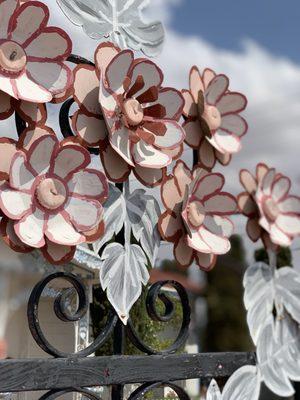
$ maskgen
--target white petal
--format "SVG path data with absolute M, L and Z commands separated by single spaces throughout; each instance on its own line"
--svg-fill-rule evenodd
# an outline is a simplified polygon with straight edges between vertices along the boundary
M 289 197 L 278 203 L 279 210 L 284 213 L 295 213 L 300 214 L 300 198 L 295 196 L 289 196 Z
M 69 223 L 65 217 L 61 213 L 50 217 L 47 223 L 45 235 L 49 238 L 49 240 L 55 243 L 72 246 L 85 242 L 85 237 L 81 234 L 77 232 L 70 222 Z
M 264 177 L 262 183 L 262 190 L 265 195 L 271 195 L 271 191 L 272 185 L 273 184 L 276 173 L 275 169 L 273 168 L 269 170 Z
M 4 183 L 0 187 L 0 205 L 3 212 L 6 216 L 12 219 L 18 220 L 24 216 L 29 210 L 32 204 L 32 197 L 30 194 L 24 193 L 20 191 L 10 189 L 8 185 Z
M 58 142 L 55 136 L 51 135 L 45 135 L 38 139 L 32 144 L 28 153 L 28 161 L 31 167 L 36 171 L 37 175 L 45 174 L 49 169 L 55 149 L 58 145 Z
M 215 173 L 211 173 L 209 174 L 208 174 L 202 178 L 195 184 L 195 189 L 194 187 L 193 194 L 200 200 L 201 200 L 207 196 L 212 195 L 216 193 L 221 190 L 223 186 L 225 181 L 223 175 Z
M 13 188 L 18 189 L 25 189 L 30 190 L 34 182 L 35 177 L 33 175 L 28 169 L 26 162 L 26 157 L 23 152 L 19 151 L 20 152 L 16 153 L 13 159 L 10 170 L 10 184 Z
M 187 240 L 189 247 L 190 247 L 197 251 L 205 253 L 211 253 L 211 249 L 203 239 L 199 232 L 193 229 L 190 229 L 191 236 L 187 235 Z
M 32 80 L 25 74 L 21 75 L 21 76 L 14 80 L 16 86 L 17 96 L 14 96 L 20 99 L 25 100 L 31 102 L 42 103 L 46 103 L 52 101 L 52 94 L 47 90 L 41 86 L 37 84 Z
M 234 226 L 232 222 L 229 218 L 218 216 L 208 216 L 208 214 L 205 218 L 204 222 L 204 226 L 211 232 L 219 236 L 228 237 L 229 237 L 233 234 Z
M 240 151 L 241 147 L 241 143 L 239 138 L 227 132 L 223 131 L 220 129 L 213 134 L 213 138 L 223 153 L 227 153 L 231 154 Z M 210 143 L 212 142 L 210 138 L 206 138 Z
M 230 249 L 231 245 L 230 246 L 230 241 L 226 238 L 217 235 L 211 232 L 207 229 L 202 226 L 200 229 L 200 233 L 202 237 L 205 242 L 209 247 L 210 248 L 212 253 L 217 254 L 223 254 L 227 253 Z
M 183 129 L 180 125 L 180 124 L 174 121 L 164 121 L 160 120 L 156 122 L 162 122 L 167 130 L 163 136 L 153 134 L 155 135 L 155 146 L 162 148 L 169 149 L 173 149 L 178 146 L 182 143 L 185 137 L 185 133 Z
M 277 224 L 272 224 L 270 228 L 270 238 L 273 243 L 283 246 L 287 246 L 286 247 L 291 245 L 291 240 L 289 236 L 288 236 L 275 225 Z
M 207 102 L 211 105 L 215 105 L 228 88 L 229 82 L 228 78 L 224 75 L 217 75 L 209 84 L 205 92 L 205 97 Z
M 271 190 L 272 192 L 272 197 L 275 201 L 279 201 L 284 198 L 289 191 L 291 186 L 291 182 L 289 178 L 282 176 L 284 177 L 281 177 L 277 180 L 275 181 Z
M 108 184 L 105 176 L 102 172 L 90 169 L 86 169 L 86 170 L 78 172 L 79 173 L 74 174 L 68 183 L 68 187 L 71 193 L 79 195 L 86 197 L 98 199 L 103 199 L 107 197 L 108 191 Z
M 288 235 L 296 235 L 300 234 L 300 216 L 284 215 L 279 215 L 276 220 L 275 222 L 278 227 L 285 233 Z
M 31 213 L 27 215 L 21 220 L 14 225 L 15 232 L 21 241 L 27 245 L 32 247 L 39 248 L 43 247 L 45 245 L 44 234 L 44 227 L 45 223 L 44 218 L 45 217 L 43 212 L 37 209 L 36 209 L 34 213 Z
M 115 151 L 126 161 L 129 165 L 134 166 L 131 153 L 131 143 L 129 139 L 129 131 L 126 127 L 122 126 L 121 128 L 112 133 L 111 137 L 110 138 L 110 142 Z
M 143 167 L 154 168 L 161 168 L 169 165 L 172 161 L 171 157 L 159 150 L 150 145 L 147 144 L 141 141 L 139 141 L 133 148 L 133 155 L 135 162 L 139 165 Z
M 92 200 L 81 199 L 81 198 L 70 197 L 65 207 L 65 209 L 69 216 L 72 223 L 76 228 L 76 230 L 83 232 L 88 231 L 92 229 L 98 225 L 101 220 L 102 216 L 102 206 L 98 201 Z

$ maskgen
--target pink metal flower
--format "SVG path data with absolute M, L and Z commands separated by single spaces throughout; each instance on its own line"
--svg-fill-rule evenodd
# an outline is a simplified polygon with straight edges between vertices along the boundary
M 161 190 L 162 199 L 166 209 L 159 219 L 159 230 L 164 240 L 174 243 L 174 255 L 178 263 L 182 266 L 189 266 L 194 259 L 201 268 L 208 271 L 214 266 L 217 255 L 224 254 L 230 250 L 229 236 L 233 233 L 233 224 L 228 217 L 236 211 L 236 199 L 228 193 L 222 191 L 225 181 L 223 175 L 208 172 L 196 166 L 192 173 L 184 162 L 178 160 L 173 170 L 173 175 L 168 176 L 164 181 Z
M 190 146 L 198 150 L 200 164 L 205 168 L 210 170 L 214 167 L 217 160 L 223 165 L 227 165 L 230 161 L 232 155 L 240 150 L 241 146 L 241 137 L 246 134 L 248 127 L 247 122 L 238 114 L 247 107 L 247 100 L 245 96 L 240 93 L 229 91 L 229 79 L 223 74 L 218 75 L 213 71 L 209 69 L 205 69 L 202 76 L 195 65 L 190 72 L 190 90 L 182 90 L 185 101 L 183 113 L 186 120 L 183 126 L 186 133 L 186 143 Z
M 56 263 L 65 262 L 74 252 L 76 245 L 89 241 L 103 233 L 102 206 L 108 195 L 108 185 L 104 174 L 88 167 L 91 161 L 89 152 L 78 144 L 74 144 L 67 141 L 59 142 L 54 134 L 49 134 L 46 129 L 38 128 L 34 131 L 27 131 L 20 140 L 18 145 L 23 144 L 22 150 L 16 150 L 14 154 L 11 147 L 11 154 L 6 164 L 10 164 L 8 180 L 2 183 L 0 187 L 0 205 L 5 218 L 2 219 L 1 228 L 5 241 L 13 248 L 18 251 L 30 251 L 34 248 L 39 248 L 50 261 Z
M 1 87 L 0 98 L 5 100 L 0 110 L 3 115 L 10 112 L 9 100 L 2 92 L 17 99 L 21 99 L 32 102 L 43 103 L 50 101 L 53 96 L 65 91 L 72 83 L 72 74 L 70 68 L 64 63 L 71 52 L 72 44 L 67 34 L 60 28 L 47 26 L 49 19 L 49 11 L 45 4 L 38 1 L 27 1 L 22 3 L 17 0 L 0 0 L 0 89 Z
M 287 246 L 291 245 L 293 238 L 300 235 L 300 197 L 290 195 L 289 192 L 291 187 L 291 183 L 289 178 L 279 173 L 273 168 L 269 168 L 263 164 L 258 164 L 257 168 L 256 179 L 246 170 L 242 170 L 240 176 L 241 181 L 247 192 L 240 194 L 238 202 L 241 212 L 249 217 L 247 228 L 248 234 L 252 240 L 256 240 L 261 236 L 266 245 L 264 238 L 267 234 L 271 242 L 276 245 Z

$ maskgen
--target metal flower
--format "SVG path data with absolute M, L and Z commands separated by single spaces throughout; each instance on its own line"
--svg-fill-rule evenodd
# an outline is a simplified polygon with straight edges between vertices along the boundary
M 247 232 L 249 236 L 253 241 L 257 241 L 261 236 L 267 248 L 270 246 L 270 240 L 274 245 L 290 246 L 294 237 L 300 235 L 300 197 L 289 195 L 291 184 L 290 179 L 277 172 L 274 168 L 270 168 L 261 163 L 257 165 L 255 178 L 247 169 L 240 172 L 240 180 L 246 191 L 242 193 L 238 196 L 238 203 L 240 211 L 249 218 L 247 224 Z
M 204 270 L 209 270 L 215 265 L 216 255 L 225 254 L 230 250 L 230 243 L 229 238 L 233 231 L 233 224 L 228 217 L 236 211 L 236 199 L 228 193 L 222 191 L 225 181 L 223 175 L 216 173 L 211 173 L 197 167 L 191 172 L 184 162 L 178 160 L 173 170 L 173 175 L 168 176 L 164 181 L 161 188 L 161 194 L 166 210 L 159 219 L 159 230 L 164 240 L 174 243 L 174 255 L 178 263 L 183 266 L 189 266 L 193 260 Z
M 97 40 L 105 38 L 112 41 L 122 48 L 126 48 L 130 47 L 134 50 L 140 50 L 150 57 L 158 54 L 161 50 L 164 40 L 164 30 L 161 22 L 144 23 L 142 17 L 141 12 L 148 4 L 150 0 L 133 0 L 129 1 L 119 0 L 57 0 L 58 4 L 69 19 L 76 25 L 82 26 L 86 34 L 92 38 Z
M 47 26 L 49 18 L 49 10 L 43 3 L 36 1 L 29 1 L 21 3 L 17 0 L 0 0 L 0 87 L 2 91 L 0 95 L 2 104 L 1 109 L 2 116 L 10 111 L 10 101 L 2 92 L 17 99 L 21 99 L 32 102 L 43 103 L 51 101 L 53 96 L 65 91 L 72 84 L 72 74 L 70 68 L 64 63 L 71 52 L 72 44 L 67 34 L 60 28 Z
M 12 149 L 13 144 L 9 143 L 10 152 L 3 155 L 7 157 L 6 165 L 9 169 L 8 180 L 2 183 L 0 187 L 0 206 L 5 217 L 1 222 L 1 228 L 5 241 L 15 250 L 25 252 L 38 247 L 51 262 L 60 263 L 73 255 L 76 245 L 93 240 L 103 233 L 102 206 L 108 195 L 108 185 L 104 174 L 88 167 L 91 159 L 88 151 L 77 144 L 73 144 L 68 141 L 59 143 L 55 135 L 44 128 L 37 128 L 37 130 L 24 132 L 18 144 L 18 148 L 23 143 L 22 150 Z
M 123 53 L 111 43 L 104 43 L 99 46 L 95 54 L 95 66 L 79 65 L 74 72 L 74 98 L 79 107 L 72 120 L 74 131 L 82 144 L 88 147 L 99 147 L 102 163 L 109 179 L 115 182 L 121 182 L 127 179 L 132 169 L 138 180 L 148 186 L 155 186 L 161 182 L 165 174 L 165 168 L 160 168 L 182 154 L 182 144 L 184 133 L 178 122 L 183 105 L 183 100 L 179 92 L 174 89 L 167 88 L 163 89 L 153 86 L 150 90 L 153 96 L 157 95 L 157 100 L 152 106 L 152 111 L 169 112 L 170 119 L 156 120 L 152 117 L 144 116 L 139 125 L 130 126 L 118 105 L 131 98 L 125 99 L 126 93 L 108 93 L 104 87 L 105 81 L 106 67 L 113 68 L 110 64 L 116 61 L 115 67 L 123 74 L 132 74 L 132 71 L 122 71 L 123 66 L 118 64 L 118 56 Z M 154 161 L 153 168 L 143 165 L 133 162 L 131 154 L 138 145 L 153 151 L 146 154 L 148 160 L 156 155 L 160 155 L 160 159 Z M 176 137 L 181 139 L 174 145 L 167 149 L 167 142 L 163 143 L 164 147 L 148 146 L 144 139 L 150 141 L 155 139 L 156 134 L 161 134 L 156 140 L 173 140 L 171 127 Z M 141 69 L 140 73 L 145 66 L 155 74 L 160 70 L 152 62 L 141 59 L 139 63 Z M 132 82 L 132 101 L 139 102 L 135 98 L 142 95 L 152 84 L 148 79 L 147 86 L 137 95 L 134 91 L 134 82 Z M 105 116 L 110 128 L 107 128 L 104 119 L 103 112 Z M 153 132 L 147 131 L 145 127 L 152 127 Z M 170 127 L 164 136 L 163 134 L 166 126 Z M 120 124 L 120 129 L 115 133 L 115 127 Z M 124 77 L 130 87 L 129 77 Z M 118 137 L 122 139 L 120 143 L 116 143 Z M 162 157 L 164 162 L 156 164 Z M 164 107 L 158 102 L 160 96 L 160 103 L 164 103 Z M 109 107 L 113 107 L 113 111 L 109 111 Z M 128 147 L 130 155 L 126 154 Z M 139 80 L 143 79 L 141 74 Z M 141 139 L 138 134 L 142 135 Z
M 205 69 L 202 76 L 195 65 L 190 72 L 190 90 L 183 90 L 182 93 L 185 99 L 185 105 L 183 113 L 186 120 L 183 126 L 186 133 L 186 143 L 193 148 L 198 149 L 199 161 L 204 168 L 211 170 L 215 166 L 216 160 L 225 165 L 230 162 L 232 155 L 241 149 L 241 137 L 246 134 L 248 127 L 247 122 L 238 114 L 247 107 L 247 99 L 243 94 L 229 91 L 229 79 L 223 74 L 218 75 L 210 69 Z

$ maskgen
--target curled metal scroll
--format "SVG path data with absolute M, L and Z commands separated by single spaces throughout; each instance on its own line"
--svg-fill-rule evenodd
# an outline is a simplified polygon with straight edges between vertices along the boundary
M 142 400 L 146 394 L 152 391 L 153 390 L 163 386 L 164 387 L 168 387 L 174 391 L 177 395 L 180 400 L 190 400 L 190 398 L 183 388 L 173 383 L 167 382 L 158 382 L 156 383 L 144 384 L 142 385 L 132 393 L 128 399 L 129 400 Z
M 180 303 L 181 303 L 183 316 L 180 330 L 172 345 L 166 349 L 158 351 L 150 347 L 140 339 L 135 329 L 132 320 L 128 321 L 126 332 L 130 340 L 136 348 L 145 353 L 154 355 L 155 354 L 172 354 L 179 350 L 185 343 L 188 337 L 191 313 L 188 296 L 186 291 L 180 283 L 173 281 L 162 281 L 156 283 L 151 286 L 147 294 L 146 302 L 147 312 L 152 321 L 167 322 L 172 320 L 174 313 L 174 304 L 171 298 L 160 290 L 165 286 L 170 286 L 175 289 L 179 297 Z M 157 309 L 156 304 L 157 299 L 161 300 L 165 306 L 165 310 L 162 316 Z
M 98 395 L 91 391 L 86 389 L 80 389 L 73 388 L 75 389 L 59 390 L 53 390 L 43 395 L 39 400 L 53 400 L 57 399 L 66 394 L 72 393 L 76 393 L 84 395 L 87 398 L 91 400 L 102 400 L 102 398 L 98 396 Z
M 54 302 L 54 310 L 57 317 L 64 322 L 75 322 L 80 320 L 88 311 L 89 302 L 87 293 L 83 283 L 80 278 L 70 273 L 62 272 L 58 272 L 47 276 L 34 287 L 28 302 L 27 314 L 29 326 L 32 335 L 37 344 L 47 353 L 55 357 L 85 357 L 90 355 L 103 345 L 111 336 L 114 328 L 118 320 L 118 318 L 114 311 L 110 309 L 105 326 L 94 342 L 84 349 L 76 353 L 67 353 L 59 350 L 49 343 L 42 331 L 39 320 L 38 312 L 40 299 L 44 288 L 52 281 L 59 278 L 69 282 L 73 288 L 69 288 L 61 291 L 56 298 Z M 74 289 L 78 297 L 78 304 L 76 312 L 71 315 L 67 310 L 65 306 L 66 298 Z

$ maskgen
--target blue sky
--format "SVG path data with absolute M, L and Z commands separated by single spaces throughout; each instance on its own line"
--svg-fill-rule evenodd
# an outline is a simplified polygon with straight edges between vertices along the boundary
M 199 36 L 213 44 L 219 47 L 232 50 L 240 50 L 243 39 L 249 38 L 257 42 L 271 52 L 279 56 L 287 57 L 296 62 L 300 62 L 300 26 L 299 22 L 300 18 L 300 4 L 299 0 L 288 0 L 284 1 L 276 0 L 253 0 L 249 1 L 241 0 L 210 0 L 206 1 L 200 0 L 182 0 L 180 4 L 173 8 L 173 16 L 171 25 L 173 29 L 184 34 L 195 35 Z

